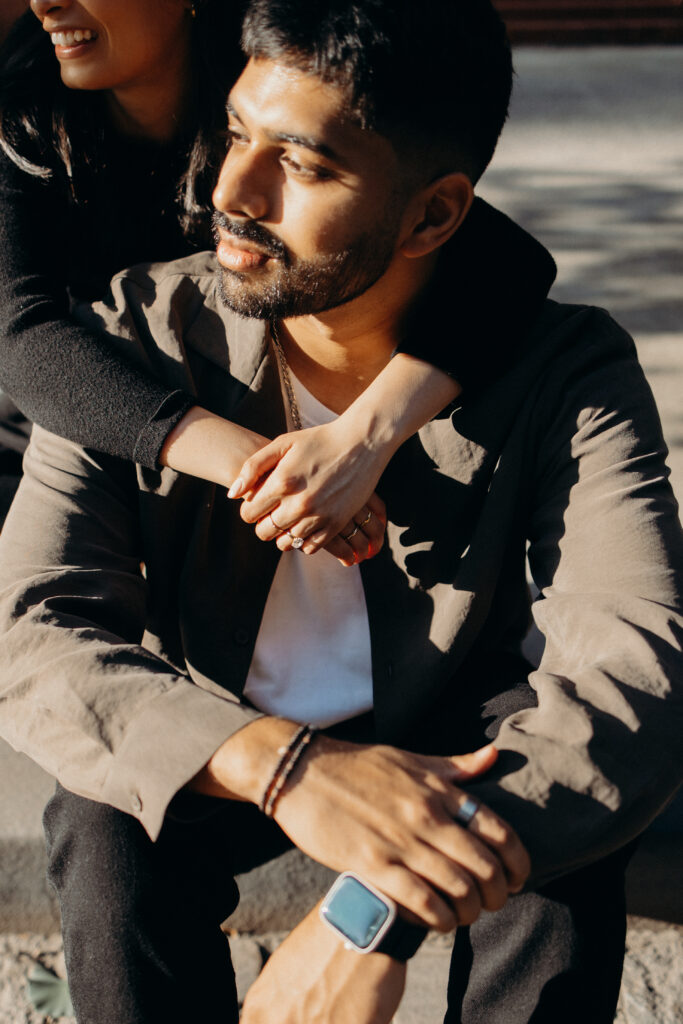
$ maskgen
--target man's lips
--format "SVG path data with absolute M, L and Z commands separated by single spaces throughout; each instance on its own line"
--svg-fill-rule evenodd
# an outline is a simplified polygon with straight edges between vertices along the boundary
M 243 239 L 239 239 L 221 231 L 216 251 L 219 263 L 226 269 L 236 271 L 246 271 L 259 268 L 265 265 L 272 256 L 256 248 L 250 243 Z

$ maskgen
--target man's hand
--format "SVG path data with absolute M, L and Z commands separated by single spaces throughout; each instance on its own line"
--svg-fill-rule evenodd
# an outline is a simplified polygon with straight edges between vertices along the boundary
M 296 846 L 320 862 L 336 870 L 354 870 L 401 905 L 405 918 L 444 931 L 475 921 L 482 909 L 495 910 L 503 906 L 509 893 L 521 889 L 530 869 L 527 853 L 512 828 L 482 804 L 467 830 L 454 822 L 454 815 L 467 794 L 455 784 L 490 768 L 498 755 L 492 745 L 465 757 L 440 757 L 416 755 L 387 746 L 354 744 L 331 739 L 323 734 L 316 736 L 282 791 L 273 816 Z M 194 780 L 193 787 L 209 794 L 258 803 L 279 760 L 278 748 L 286 747 L 297 725 L 268 716 L 251 723 L 228 739 Z
M 363 955 L 345 949 L 342 941 L 321 922 L 315 907 L 269 959 L 263 971 L 248 993 L 241 1017 L 241 1024 L 388 1024 L 392 1019 L 403 995 L 407 966 L 379 953 Z
M 350 744 L 319 735 L 283 790 L 275 811 L 275 819 L 300 849 L 335 870 L 354 869 L 407 911 L 406 917 L 442 931 L 475 921 L 482 910 L 500 910 L 511 891 L 519 891 L 530 871 L 528 855 L 512 828 L 482 804 L 467 830 L 454 822 L 454 815 L 467 794 L 454 784 L 462 779 L 461 759 L 415 755 L 387 746 Z M 486 747 L 477 755 L 489 768 L 497 757 L 494 747 Z

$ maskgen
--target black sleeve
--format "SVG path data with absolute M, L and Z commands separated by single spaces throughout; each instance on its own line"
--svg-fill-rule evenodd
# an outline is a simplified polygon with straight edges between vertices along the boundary
M 408 335 L 399 350 L 431 363 L 455 378 L 466 391 L 473 390 L 500 376 L 519 357 L 524 341 L 541 309 L 556 275 L 556 265 L 547 250 L 529 234 L 505 215 L 477 197 L 466 219 L 441 252 L 435 273 L 415 312 Z M 451 326 L 444 331 L 444 322 Z
M 68 210 L 60 189 L 50 182 L 32 177 L 14 166 L 4 155 L 0 159 L 0 386 L 30 419 L 71 441 L 154 468 L 166 435 L 194 402 L 191 397 L 162 383 L 112 350 L 105 337 L 78 326 L 70 315 L 67 251 L 79 241 L 71 237 Z

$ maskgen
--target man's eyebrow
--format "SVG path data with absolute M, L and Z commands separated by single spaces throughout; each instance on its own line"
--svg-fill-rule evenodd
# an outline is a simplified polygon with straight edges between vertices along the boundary
M 304 148 L 333 162 L 341 163 L 341 158 L 330 146 L 315 139 L 310 137 L 281 132 L 268 132 L 268 137 L 276 142 L 284 142 Z
M 271 141 L 287 143 L 302 147 L 324 158 L 337 163 L 343 163 L 342 159 L 338 153 L 328 145 L 312 137 L 283 132 L 266 131 L 266 134 Z M 227 113 L 242 124 L 244 123 L 232 102 L 228 100 L 226 107 Z
M 241 124 L 243 123 L 241 118 L 230 98 L 227 99 L 226 106 L 226 111 L 228 115 L 236 118 Z

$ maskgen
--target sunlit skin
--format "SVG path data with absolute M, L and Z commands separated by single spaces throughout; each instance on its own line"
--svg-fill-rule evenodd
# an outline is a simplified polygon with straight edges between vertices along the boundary
M 214 195 L 215 207 L 229 218 L 243 224 L 255 222 L 284 246 L 290 261 L 313 262 L 351 248 L 361 235 L 386 230 L 387 218 L 395 219 L 395 240 L 387 269 L 373 285 L 350 302 L 318 314 L 285 320 L 288 353 L 295 374 L 306 384 L 316 363 L 316 397 L 335 411 L 342 412 L 387 363 L 400 338 L 403 316 L 431 272 L 436 253 L 414 253 L 410 243 L 411 233 L 423 210 L 418 196 L 400 196 L 397 183 L 402 181 L 398 154 L 387 138 L 363 129 L 346 115 L 343 92 L 293 68 L 263 60 L 251 60 L 231 93 L 228 109 L 231 143 Z M 282 259 L 268 255 L 267 246 L 235 237 L 222 228 L 217 253 L 220 264 L 228 271 L 227 287 L 258 291 L 287 273 Z
M 191 21 L 186 0 L 31 0 L 30 7 L 52 39 L 55 33 L 55 55 L 59 63 L 62 80 L 68 88 L 91 91 L 100 90 L 107 93 L 115 120 L 124 131 L 160 139 L 172 137 L 181 115 L 187 75 Z

